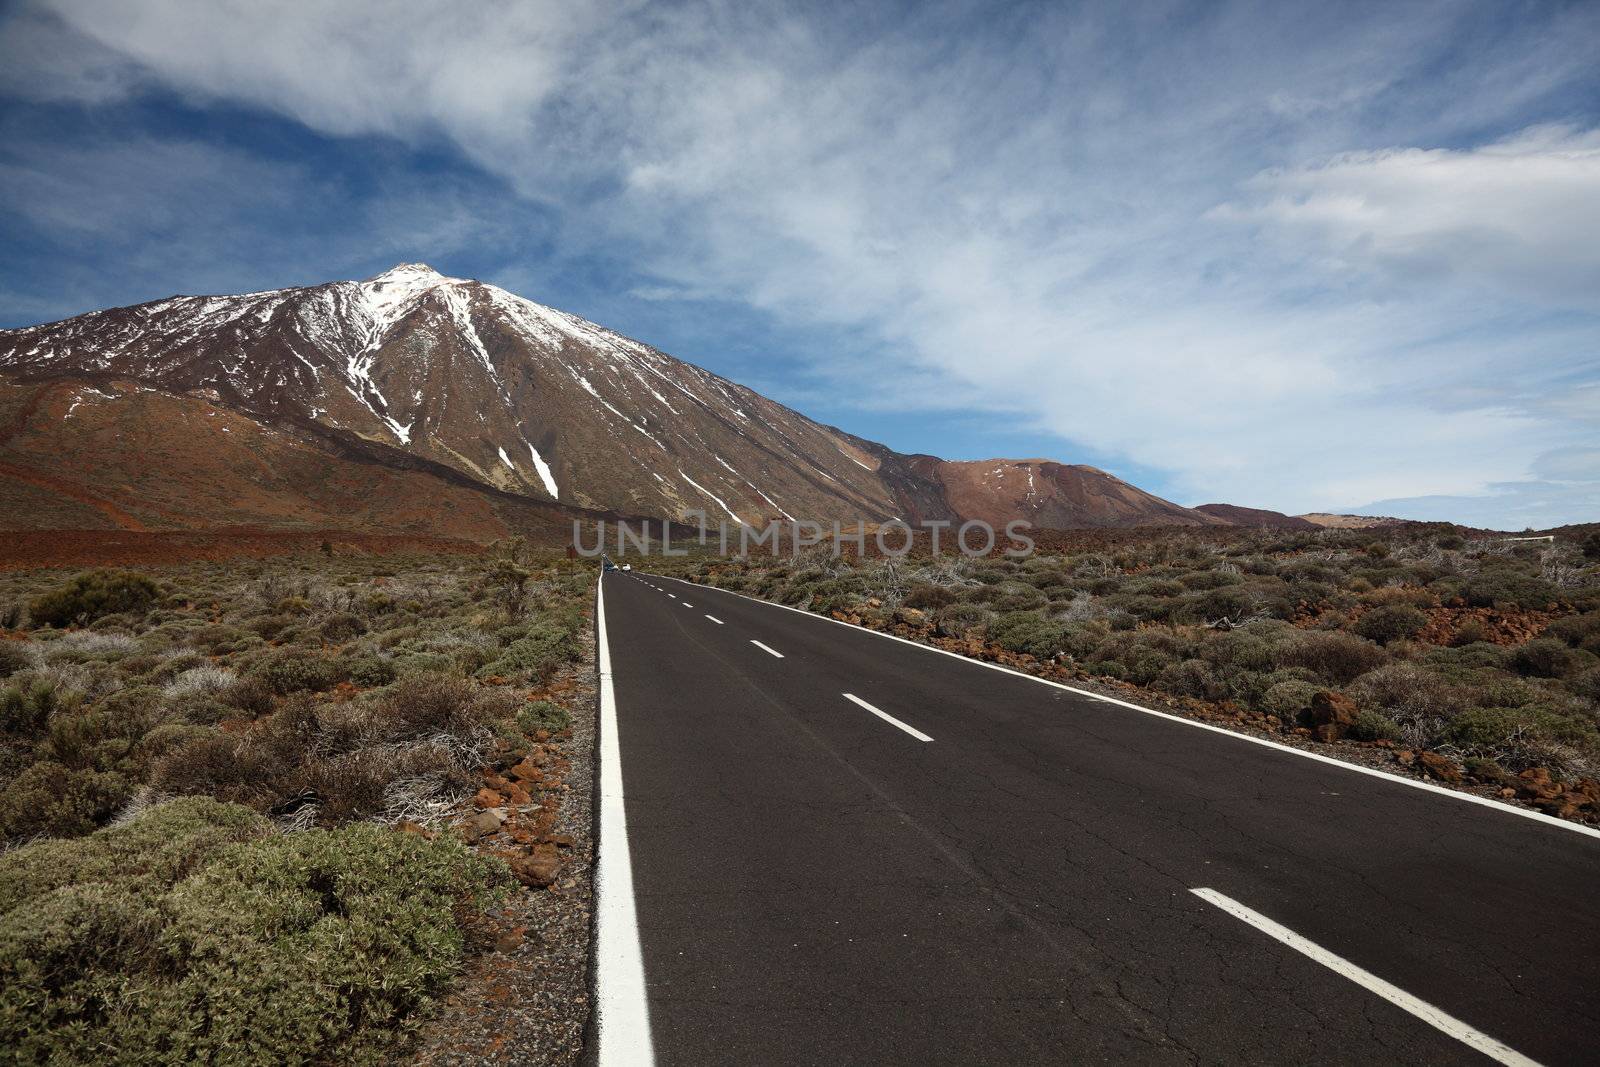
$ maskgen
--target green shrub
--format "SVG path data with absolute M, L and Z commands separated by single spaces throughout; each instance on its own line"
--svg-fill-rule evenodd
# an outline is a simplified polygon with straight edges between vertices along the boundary
M 31 845 L 0 858 L 0 898 L 7 919 L 0 931 L 0 1042 L 24 1062 L 103 1062 L 109 1049 L 120 1062 L 276 1064 L 294 1062 L 381 1063 L 402 1039 L 415 1013 L 457 968 L 464 948 L 455 912 L 476 913 L 495 900 L 509 882 L 503 863 L 475 856 L 449 836 L 430 841 L 368 824 L 282 836 L 245 809 L 191 798 L 154 808 L 128 824 L 76 841 Z
M 220 697 L 224 703 L 252 718 L 258 718 L 271 712 L 274 706 L 274 693 L 267 681 L 258 675 L 251 675 L 239 679 Z
M 1374 711 L 1363 709 L 1358 712 L 1350 731 L 1352 737 L 1361 741 L 1376 741 L 1381 740 L 1398 741 L 1402 740 L 1402 733 L 1400 728 L 1394 721 L 1383 715 Z
M 0 836 L 12 839 L 41 835 L 67 837 L 89 833 L 121 809 L 133 795 L 134 785 L 126 776 L 118 772 L 71 768 L 57 762 L 45 760 L 30 764 L 0 792 Z
M 576 659 L 581 650 L 579 635 L 580 620 L 571 617 L 563 619 L 541 619 L 528 626 L 525 636 L 514 641 L 495 658 L 479 670 L 480 676 L 518 677 L 529 681 L 545 681 L 561 666 Z
M 0 640 L 0 679 L 7 678 L 14 674 L 33 667 L 33 660 L 28 643 L 18 641 Z
M 1414 636 L 1427 625 L 1427 616 L 1415 607 L 1400 602 L 1375 607 L 1362 614 L 1353 627 L 1354 631 L 1361 636 L 1383 644 L 1402 638 Z
M 1175 618 L 1196 622 L 1207 623 L 1225 619 L 1239 620 L 1249 616 L 1256 610 L 1256 598 L 1249 589 L 1231 585 L 1226 585 L 1208 590 L 1195 593 L 1185 599 L 1175 614 Z
M 1306 667 L 1334 685 L 1343 686 L 1386 662 L 1387 656 L 1381 648 L 1358 636 L 1338 631 L 1305 631 L 1279 648 L 1279 665 Z
M 9 734 L 29 734 L 42 728 L 51 714 L 59 708 L 80 703 L 83 696 L 75 692 L 63 690 L 56 682 L 48 678 L 35 677 L 21 680 L 0 689 L 0 729 Z
M 389 659 L 375 655 L 366 655 L 350 661 L 347 672 L 351 681 L 357 685 L 366 688 L 374 688 L 386 685 L 394 681 L 398 673 L 394 663 Z
M 1308 708 L 1312 697 L 1327 688 L 1319 684 L 1297 680 L 1289 680 L 1276 683 L 1266 690 L 1260 700 L 1262 710 L 1277 715 L 1289 723 L 1297 720 L 1300 713 Z
M 1065 643 L 1066 628 L 1060 624 L 1052 622 L 1037 612 L 1019 611 L 1001 615 L 989 626 L 988 636 L 1002 647 L 1011 651 L 1029 654 L 1041 659 L 1047 659 L 1062 651 Z
M 318 631 L 323 639 L 336 644 L 350 640 L 367 632 L 367 626 L 361 618 L 348 612 L 339 612 L 329 616 L 318 626 Z
M 1550 678 L 1561 678 L 1576 672 L 1590 663 L 1583 652 L 1569 647 L 1561 641 L 1553 638 L 1540 638 L 1528 642 L 1517 648 L 1511 655 L 1510 664 L 1519 674 Z
M 266 640 L 276 639 L 288 629 L 296 624 L 295 618 L 287 614 L 269 614 L 253 618 L 245 624 L 245 628 Z
M 242 628 L 226 625 L 209 625 L 195 632 L 190 639 L 194 645 L 213 655 L 221 655 L 240 651 L 260 643 L 259 636 Z
M 159 588 L 148 578 L 137 573 L 109 570 L 96 570 L 75 577 L 63 585 L 34 599 L 28 606 L 33 624 L 60 627 L 87 622 L 112 613 L 142 612 L 159 596 Z
M 303 691 L 320 692 L 330 688 L 340 680 L 336 665 L 331 658 L 302 649 L 281 652 L 266 662 L 260 673 L 261 679 L 272 692 L 281 695 Z
M 1593 667 L 1584 671 L 1570 681 L 1569 685 L 1573 692 L 1585 699 L 1600 704 L 1600 667 Z
M 1600 634 L 1600 612 L 1569 616 L 1555 621 L 1539 636 L 1558 639 L 1575 648 L 1584 646 L 1585 641 Z
M 1506 782 L 1512 778 L 1508 771 L 1495 760 L 1483 757 L 1472 756 L 1466 758 L 1463 763 L 1468 775 L 1480 781 L 1493 783 Z
M 1038 589 L 1025 583 L 1007 582 L 989 589 L 987 599 L 992 609 L 999 613 L 1024 612 L 1042 607 L 1047 601 L 1047 597 Z
M 1544 609 L 1557 602 L 1560 597 L 1555 587 L 1543 579 L 1527 573 L 1502 567 L 1486 571 L 1468 581 L 1463 594 L 1469 605 L 1478 607 L 1515 606 L 1530 609 Z
M 949 588 L 931 585 L 916 585 L 905 597 L 902 602 L 904 606 L 924 610 L 936 609 L 955 602 L 957 598 L 955 593 Z
M 1465 753 L 1492 759 L 1513 770 L 1542 765 L 1563 769 L 1575 757 L 1592 757 L 1600 752 L 1600 735 L 1592 722 L 1539 706 L 1525 706 L 1516 708 L 1494 707 L 1468 709 L 1449 724 L 1445 738 Z
M 975 630 L 982 630 L 993 615 L 980 604 L 962 602 L 948 605 L 937 610 L 934 617 L 936 632 L 943 636 L 954 637 L 962 637 Z
M 1153 681 L 1157 688 L 1176 695 L 1212 700 L 1219 699 L 1224 695 L 1224 690 L 1207 663 L 1198 659 L 1189 659 L 1163 668 Z
M 531 735 L 541 728 L 555 735 L 571 725 L 571 715 L 563 708 L 548 701 L 539 700 L 529 703 L 518 712 L 517 725 L 525 733 Z

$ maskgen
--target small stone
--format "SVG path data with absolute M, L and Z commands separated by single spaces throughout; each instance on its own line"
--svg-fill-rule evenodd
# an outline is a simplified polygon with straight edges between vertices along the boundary
M 557 856 L 542 853 L 515 858 L 510 864 L 513 875 L 524 885 L 537 888 L 547 887 L 554 882 L 561 869 L 561 861 Z
M 1418 760 L 1427 774 L 1441 781 L 1456 783 L 1463 781 L 1462 769 L 1455 762 L 1447 757 L 1431 751 L 1424 751 L 1418 754 Z
M 504 820 L 503 812 L 497 809 L 486 809 L 477 813 L 468 820 L 466 826 L 467 835 L 470 840 L 476 841 L 498 832 Z
M 1330 691 L 1321 691 L 1312 696 L 1307 712 L 1315 736 L 1321 741 L 1332 741 L 1343 737 L 1356 720 L 1359 709 L 1353 700 L 1341 693 Z
M 529 759 L 524 759 L 510 769 L 507 773 L 510 778 L 522 782 L 537 782 L 543 778 L 543 769 Z
M 506 798 L 499 793 L 489 788 L 483 788 L 478 791 L 474 798 L 474 805 L 480 809 L 498 808 L 504 805 Z

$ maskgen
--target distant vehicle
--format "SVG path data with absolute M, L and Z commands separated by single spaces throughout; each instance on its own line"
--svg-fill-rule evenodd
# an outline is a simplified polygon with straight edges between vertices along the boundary
M 607 559 L 603 561 L 603 572 L 610 572 L 617 569 L 614 563 Z
M 626 563 L 622 565 L 621 570 L 625 572 L 628 572 L 632 570 L 631 564 Z

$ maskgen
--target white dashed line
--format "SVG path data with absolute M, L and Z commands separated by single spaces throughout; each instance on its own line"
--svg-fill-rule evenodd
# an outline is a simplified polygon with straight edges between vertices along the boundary
M 1520 1067 L 1538 1067 L 1536 1062 L 1426 1002 L 1419 999 L 1217 891 L 1207 888 L 1192 888 L 1190 892 L 1408 1012 L 1449 1036 L 1473 1048 L 1500 1063 Z
M 685 583 L 764 606 L 794 613 L 871 636 L 896 642 L 930 653 L 958 660 L 971 666 L 1000 672 L 1096 701 L 1117 706 L 1186 727 L 1197 729 L 1367 776 L 1538 822 L 1567 831 L 1600 839 L 1600 828 L 1573 822 L 1529 808 L 1519 807 L 1415 778 L 1411 778 L 1236 731 L 1223 727 L 1152 709 L 1120 699 L 1026 673 L 1000 664 L 974 659 L 959 653 L 783 604 L 703 583 Z
M 856 696 L 849 693 L 843 693 L 844 697 L 887 722 L 916 738 L 924 742 L 929 742 L 933 739 L 928 735 L 912 727 Z
M 718 625 L 725 625 L 720 619 L 708 614 L 704 616 L 709 620 Z
M 759 641 L 751 639 L 751 643 L 776 658 L 784 658 L 783 654 L 775 650 Z

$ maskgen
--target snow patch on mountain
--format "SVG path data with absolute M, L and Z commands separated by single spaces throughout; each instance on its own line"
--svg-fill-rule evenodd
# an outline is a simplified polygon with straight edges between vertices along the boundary
M 737 522 L 743 524 L 743 520 L 718 496 L 696 482 L 680 469 L 678 473 L 687 483 L 717 503 L 731 517 Z
M 533 445 L 525 440 L 535 467 L 540 476 L 543 483 L 552 498 L 559 500 L 558 488 L 552 471 L 548 464 Z

